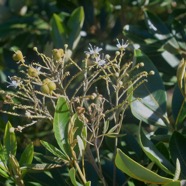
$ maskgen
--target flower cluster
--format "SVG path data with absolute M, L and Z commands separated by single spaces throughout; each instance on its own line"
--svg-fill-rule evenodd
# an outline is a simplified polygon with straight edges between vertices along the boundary
M 17 116 L 26 117 L 32 119 L 39 119 L 46 118 L 52 121 L 54 114 L 50 111 L 55 109 L 57 99 L 62 96 L 68 100 L 73 112 L 79 113 L 80 119 L 87 123 L 87 126 L 94 126 L 96 129 L 88 128 L 92 131 L 94 130 L 100 130 L 99 125 L 108 118 L 111 112 L 118 115 L 123 112 L 123 108 L 127 107 L 131 103 L 126 101 L 129 97 L 130 94 L 125 95 L 132 86 L 134 91 L 139 85 L 145 81 L 145 77 L 147 77 L 148 73 L 144 71 L 134 76 L 135 69 L 144 67 L 143 63 L 133 66 L 131 62 L 125 64 L 121 63 L 125 54 L 125 50 L 128 46 L 128 42 L 121 41 L 121 44 L 117 38 L 117 50 L 113 59 L 110 55 L 101 53 L 103 49 L 89 44 L 88 51 L 85 51 L 86 56 L 83 65 L 76 62 L 69 57 L 69 50 L 66 44 L 63 49 L 53 49 L 51 58 L 38 51 L 36 46 L 33 49 L 42 60 L 39 62 L 33 62 L 30 65 L 20 50 L 16 51 L 13 55 L 13 59 L 20 67 L 21 76 L 8 77 L 9 80 L 7 88 L 13 88 L 16 90 L 9 92 L 1 91 L 0 93 L 5 97 L 4 104 L 11 104 L 13 110 L 7 111 L 2 109 L 1 112 Z M 100 94 L 101 91 L 96 88 L 100 80 L 105 82 L 105 89 L 107 93 L 104 96 Z M 111 107 L 105 110 L 105 103 Z M 113 96 L 118 96 L 114 99 L 118 101 L 117 102 L 113 100 Z M 83 111 L 80 115 L 79 108 Z M 89 65 L 90 61 L 94 65 Z M 24 110 L 24 114 L 19 111 Z M 94 133 L 99 133 L 98 131 Z
M 102 54 L 101 56 L 100 51 L 103 51 L 101 50 L 103 49 L 96 46 L 92 46 L 89 42 L 89 45 L 88 50 L 90 51 L 85 51 L 85 54 L 93 60 L 98 66 L 102 66 L 105 65 L 105 64 L 110 57 L 108 54 L 104 56 L 104 54 Z M 117 40 L 118 44 L 117 42 L 116 47 L 120 50 L 118 51 L 124 52 L 127 47 L 128 47 L 129 43 L 127 41 L 126 44 L 122 38 L 122 40 L 121 44 L 117 38 Z

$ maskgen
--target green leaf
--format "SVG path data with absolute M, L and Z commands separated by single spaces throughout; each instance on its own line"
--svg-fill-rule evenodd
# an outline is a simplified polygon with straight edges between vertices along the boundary
M 69 152 L 68 145 L 68 126 L 70 119 L 70 113 L 69 106 L 65 97 L 60 97 L 58 99 L 56 107 L 54 116 L 53 127 L 55 138 L 56 139 L 59 146 L 64 154 L 66 154 L 70 156 L 72 154 Z
M 0 142 L 0 160 L 3 164 L 7 164 L 8 154 L 7 156 L 7 151 L 5 147 L 6 146 L 3 146 Z
M 155 162 L 159 167 L 160 168 L 167 173 L 171 175 L 174 175 L 175 168 L 173 166 L 158 150 L 150 140 L 146 137 L 141 128 L 140 126 L 139 133 L 139 141 L 140 145 L 144 152 L 152 162 Z
M 178 159 L 180 163 L 181 167 L 181 178 L 185 179 L 186 177 L 186 148 L 185 150 L 186 138 L 184 136 L 179 133 L 175 131 L 172 136 L 170 140 L 169 149 L 170 147 L 170 153 L 172 160 L 176 166 L 176 160 Z
M 117 155 L 116 153 L 115 163 L 117 167 L 118 168 L 123 172 L 130 176 L 131 177 L 138 180 L 142 181 L 146 183 L 163 184 L 165 184 L 173 181 L 169 178 L 163 177 L 148 169 L 144 167 L 140 164 L 136 162 L 129 157 L 119 149 L 117 149 Z
M 89 181 L 85 183 L 85 186 L 91 186 L 91 181 Z
M 69 157 L 65 157 L 67 156 L 61 151 L 57 148 L 53 146 L 53 145 L 48 143 L 48 142 L 40 140 L 41 144 L 50 152 L 54 155 L 58 157 L 64 161 L 68 161 Z
M 147 27 L 152 34 L 154 34 L 154 35 L 157 39 L 162 40 L 166 39 L 171 36 L 170 32 L 166 25 L 163 23 L 159 17 L 155 15 L 148 11 L 144 11 L 145 19 Z
M 176 85 L 174 90 L 172 102 L 172 110 L 173 116 L 176 121 L 175 124 L 174 123 L 176 129 L 180 129 L 184 127 L 183 123 L 186 118 L 186 101 L 185 103 L 184 98 L 178 86 L 179 85 Z
M 77 141 L 79 149 L 80 154 L 82 157 L 84 150 L 85 152 L 85 147 L 83 141 L 79 135 L 77 135 Z
M 8 178 L 9 177 L 7 168 L 6 164 L 7 166 L 7 153 L 4 147 L 5 146 L 2 146 L 1 142 L 0 145 L 0 175 L 3 177 Z
M 27 164 L 31 164 L 33 160 L 34 154 L 34 148 L 33 143 L 28 144 L 27 146 L 21 155 L 21 157 L 19 161 L 20 166 L 22 166 Z
M 51 17 L 50 24 L 52 29 L 51 30 L 51 36 L 54 43 L 54 47 L 59 48 L 64 47 L 64 44 L 66 44 L 67 29 L 63 23 L 62 22 L 61 18 L 57 14 L 53 14 L 52 19 Z
M 164 186 L 181 186 L 181 185 L 180 181 L 172 181 L 172 182 L 162 185 Z
M 77 140 L 78 143 L 78 145 L 77 144 L 74 149 L 76 153 L 76 154 L 84 152 L 82 150 L 85 149 L 86 145 L 87 133 L 87 129 L 84 124 L 81 120 L 80 121 L 76 112 L 71 118 L 69 125 L 69 129 L 67 130 L 70 130 L 71 126 L 75 131 L 75 133 L 73 135 L 74 140 Z M 81 149 L 82 147 L 82 145 L 79 144 L 79 143 L 80 142 L 80 139 L 79 140 L 79 142 L 78 142 L 78 139 L 76 138 L 80 138 L 81 138 L 81 144 L 82 142 L 84 147 L 83 148 L 83 149 Z M 79 146 L 77 146 L 79 145 L 81 145 Z
M 14 155 L 10 154 L 9 155 L 9 159 L 8 163 L 9 162 L 8 166 L 11 173 L 11 176 L 15 177 L 14 178 L 15 185 L 24 186 L 24 183 L 22 177 L 22 173 L 18 162 Z
M 6 171 L 3 169 L 1 169 L 1 164 L 0 166 L 0 176 L 1 176 L 8 179 L 9 178 L 8 171 Z
M 14 129 L 9 121 L 6 125 L 5 130 L 4 136 L 3 141 L 4 139 L 4 145 L 8 154 L 16 155 L 17 145 L 16 136 L 13 130 L 14 130 Z
M 133 41 L 141 45 L 145 45 L 143 44 L 148 45 L 145 42 L 146 39 L 151 37 L 151 34 L 147 31 L 149 30 L 145 30 L 143 26 L 130 25 L 126 25 L 124 28 L 123 32 L 126 37 L 127 35 L 127 38 L 129 38 Z
M 73 185 L 74 186 L 83 186 L 83 185 L 77 182 L 75 174 L 76 174 L 76 172 L 74 168 L 71 168 L 69 171 L 69 175 L 72 183 Z
M 133 95 L 133 101 L 131 104 L 131 110 L 134 116 L 140 120 L 141 120 L 148 124 L 152 124 L 157 125 L 163 127 L 165 127 L 169 122 L 167 118 L 166 107 L 166 95 L 164 87 L 158 71 L 149 58 L 138 49 L 134 51 L 134 60 L 136 64 L 142 62 L 144 63 L 144 67 L 142 67 L 135 71 L 136 75 L 141 72 L 145 71 L 150 72 L 152 69 L 155 73 L 155 75 L 149 76 L 148 77 L 148 82 L 146 82 L 141 85 L 136 89 L 134 90 Z
M 74 49 L 77 45 L 80 39 L 80 32 L 84 22 L 84 12 L 83 7 L 79 7 L 75 9 L 72 13 L 69 19 L 67 24 L 69 29 L 70 34 L 69 35 L 69 43 L 68 41 L 70 48 Z

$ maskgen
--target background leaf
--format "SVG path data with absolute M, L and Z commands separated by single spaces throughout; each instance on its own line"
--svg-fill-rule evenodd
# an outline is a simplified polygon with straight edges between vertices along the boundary
M 84 21 L 84 12 L 83 7 L 79 7 L 73 11 L 68 21 L 68 23 L 67 23 L 70 34 L 69 35 L 69 40 L 68 42 L 70 46 L 70 48 L 74 49 L 77 45 L 80 39 L 80 32 L 82 28 Z
M 22 166 L 24 166 L 32 163 L 34 155 L 34 148 L 33 143 L 28 144 L 27 146 L 21 155 L 21 157 L 19 161 L 20 168 Z M 22 175 L 24 175 L 26 172 L 27 171 L 22 171 Z
M 74 186 L 82 186 L 82 184 L 78 183 L 76 179 L 76 178 L 75 174 L 76 176 L 76 172 L 74 168 L 71 168 L 69 171 L 69 176 L 73 185 Z
M 118 168 L 125 173 L 131 177 L 138 180 L 142 181 L 146 183 L 163 184 L 167 183 L 172 182 L 172 180 L 168 178 L 163 177 L 148 169 L 144 167 L 140 164 L 139 164 L 133 160 L 125 154 L 120 150 L 118 148 L 115 160 L 115 163 L 117 167 Z
M 178 158 L 180 162 L 181 168 L 181 177 L 182 179 L 186 179 L 186 148 L 185 150 L 186 138 L 184 136 L 179 133 L 175 131 L 172 136 L 170 140 L 169 149 L 170 147 L 170 152 L 172 160 L 176 166 L 176 159 Z
M 57 148 L 51 144 L 47 143 L 49 142 L 43 141 L 42 140 L 40 141 L 41 143 L 49 152 L 63 160 L 68 160 L 68 156 L 67 158 L 66 155 Z
M 58 99 L 55 111 L 53 125 L 54 134 L 56 139 L 59 146 L 63 152 L 64 153 L 69 155 L 70 151 L 69 153 L 67 142 L 68 138 L 68 126 L 70 119 L 70 113 L 69 106 L 65 97 L 60 97 Z
M 14 129 L 9 121 L 6 125 L 5 129 L 4 138 L 3 137 L 4 141 L 4 145 L 6 149 L 8 154 L 16 155 L 17 147 L 16 135 L 15 135 L 14 131 L 11 130 L 15 130 Z
M 139 139 L 140 145 L 143 150 L 148 157 L 151 161 L 156 163 L 162 170 L 169 174 L 174 175 L 175 169 L 171 163 L 161 154 L 151 141 L 147 138 L 143 132 L 141 127 L 140 126 L 139 133 Z
M 155 15 L 148 11 L 144 11 L 145 18 L 146 24 L 150 32 L 154 34 L 155 37 L 161 40 L 168 39 L 166 38 L 170 37 L 170 32 L 166 25 L 163 23 L 159 17 Z
M 152 124 L 165 127 L 169 122 L 167 119 L 166 108 L 166 96 L 164 87 L 158 71 L 149 58 L 138 49 L 134 51 L 134 58 L 135 64 L 142 62 L 144 63 L 144 67 L 140 68 L 139 69 L 136 73 L 141 73 L 139 72 L 145 71 L 150 72 L 152 69 L 155 73 L 156 74 L 152 76 L 148 76 L 148 82 L 143 83 L 143 84 L 136 89 L 133 94 L 133 100 L 135 100 L 131 104 L 131 110 L 134 116 L 140 120 L 141 120 L 148 124 Z M 140 97 L 140 101 L 135 99 Z
M 51 31 L 51 35 L 54 45 L 54 47 L 59 48 L 64 47 L 64 44 L 66 44 L 67 34 L 67 29 L 63 23 L 59 15 L 55 14 L 54 14 L 51 19 L 50 21 L 51 29 L 52 27 Z

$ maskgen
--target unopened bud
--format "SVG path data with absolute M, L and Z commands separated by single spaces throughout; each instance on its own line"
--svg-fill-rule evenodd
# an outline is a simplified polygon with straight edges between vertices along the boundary
M 155 75 L 155 73 L 152 69 L 149 73 L 149 75 Z

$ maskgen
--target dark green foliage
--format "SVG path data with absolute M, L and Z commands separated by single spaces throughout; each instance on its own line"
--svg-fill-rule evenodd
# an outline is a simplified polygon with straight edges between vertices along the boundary
M 31 65 L 41 60 L 43 56 L 34 53 L 31 48 L 35 47 L 49 57 L 53 48 L 59 49 L 68 44 L 68 51 L 67 62 L 73 55 L 76 66 L 65 65 L 74 78 L 61 79 L 65 84 L 64 88 L 57 82 L 57 95 L 54 101 L 46 96 L 40 97 L 42 103 L 46 103 L 46 108 L 51 108 L 50 112 L 51 116 L 50 120 L 44 117 L 37 120 L 31 118 L 21 119 L 1 113 L 0 118 L 0 184 L 9 185 L 54 185 L 95 186 L 99 185 L 132 186 L 144 185 L 184 186 L 186 178 L 186 137 L 186 130 L 185 126 L 186 118 L 186 66 L 182 68 L 184 76 L 178 77 L 180 73 L 176 73 L 181 60 L 186 60 L 186 0 L 153 0 L 149 1 L 143 0 L 118 1 L 114 0 L 95 1 L 91 0 L 22 0 L 18 1 L 12 0 L 0 1 L 0 111 L 13 112 L 8 95 L 17 91 L 15 88 L 7 89 L 8 76 L 20 74 L 23 78 L 24 65 L 17 67 L 16 62 L 12 60 L 13 51 L 22 50 L 26 65 Z M 124 84 L 126 93 L 115 108 L 115 92 L 105 75 L 107 70 L 104 66 L 93 67 L 88 73 L 91 86 L 84 95 L 80 95 L 82 89 L 86 87 L 83 81 L 85 70 L 83 60 L 89 43 L 93 45 L 100 46 L 113 58 L 117 49 L 115 45 L 116 38 L 122 38 L 130 44 L 125 51 L 125 57 L 121 62 L 121 66 L 133 61 L 129 69 L 138 68 L 125 73 L 125 67 L 121 72 L 125 75 L 113 76 L 118 67 L 111 68 L 109 77 L 114 85 L 120 79 Z M 93 105 L 102 105 L 100 99 L 92 99 L 89 104 L 90 92 L 106 97 L 103 112 L 97 108 L 93 111 Z M 96 122 L 91 126 L 93 118 L 87 118 L 92 111 L 96 119 L 97 111 L 104 115 L 104 121 L 100 119 L 100 124 L 96 126 Z M 67 88 L 71 99 L 79 87 L 81 91 L 77 92 L 79 101 L 69 100 L 64 93 Z M 79 114 L 76 107 L 82 99 L 87 100 L 79 107 L 85 107 L 86 111 Z M 57 70 L 50 73 L 50 78 L 57 74 L 60 64 L 56 61 Z M 32 122 L 36 124 L 22 129 L 20 127 Z M 13 96 L 14 103 L 20 104 L 18 98 Z M 36 83 L 34 87 L 37 91 L 40 85 Z M 18 115 L 23 115 L 23 110 L 18 110 Z M 137 66 L 143 63 L 144 67 L 136 68 Z M 141 80 L 134 84 L 136 78 Z M 47 76 L 47 70 L 42 72 Z M 4 90 L 10 94 L 3 93 Z M 96 80 L 91 82 L 91 78 Z M 56 105 L 55 109 L 51 105 Z M 144 74 L 144 70 L 148 75 Z

